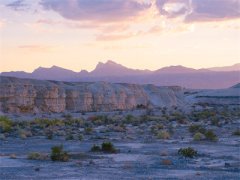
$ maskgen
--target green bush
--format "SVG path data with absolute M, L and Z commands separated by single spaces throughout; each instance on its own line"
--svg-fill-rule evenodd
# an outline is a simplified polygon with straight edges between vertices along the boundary
M 178 154 L 184 157 L 192 158 L 196 156 L 197 156 L 197 151 L 190 147 L 186 147 L 188 148 L 181 148 L 178 150 Z
M 160 139 L 170 139 L 170 135 L 169 132 L 162 130 L 158 133 L 157 138 Z
M 84 129 L 85 133 L 89 135 L 90 134 L 92 133 L 93 129 L 89 127 L 88 127 Z
M 151 132 L 156 135 L 158 134 L 158 131 L 164 129 L 164 125 L 162 124 L 157 124 L 152 126 L 151 127 Z
M 206 129 L 200 125 L 193 125 L 189 126 L 189 132 L 191 133 L 195 133 L 199 132 L 203 134 L 206 132 Z
M 185 124 L 186 122 L 186 118 L 182 113 L 178 112 L 175 112 L 171 114 L 172 118 L 172 120 L 176 120 L 177 122 L 181 124 Z
M 204 139 L 205 138 L 204 134 L 203 134 L 199 132 L 195 133 L 195 135 L 193 137 L 194 141 L 199 141 Z
M 127 115 L 125 118 L 125 122 L 128 124 L 132 123 L 132 122 L 134 119 L 135 118 L 131 115 Z
M 215 118 L 212 118 L 211 121 L 211 125 L 218 126 L 220 126 L 220 122 L 219 119 Z
M 141 104 L 137 104 L 136 108 L 139 109 L 146 109 L 146 105 Z
M 91 149 L 91 152 L 100 152 L 101 150 L 100 146 L 94 144 Z
M 216 116 L 216 112 L 212 110 L 204 110 L 200 112 L 194 112 L 192 116 L 194 119 L 194 120 L 198 121 L 199 120 L 203 120 L 207 119 L 211 117 L 215 118 Z
M 216 134 L 211 130 L 207 130 L 204 134 L 206 138 L 206 140 L 213 141 L 217 141 L 218 139 Z
M 28 159 L 33 160 L 44 160 L 48 159 L 48 156 L 43 154 L 41 154 L 37 152 L 30 152 L 32 153 L 28 154 Z
M 81 141 L 84 139 L 84 136 L 81 134 L 78 135 L 78 140 Z
M 59 146 L 53 146 L 51 149 L 51 156 L 50 156 L 52 161 L 63 161 L 65 162 L 69 160 L 69 156 L 67 152 L 63 151 L 63 146 L 61 145 Z
M 101 147 L 97 145 L 94 144 L 91 149 L 91 152 L 97 152 L 112 153 L 116 153 L 117 151 L 114 146 L 111 142 L 103 142 L 101 146 Z
M 12 122 L 8 117 L 4 116 L 0 116 L 0 130 L 3 132 L 7 132 L 11 131 L 13 123 Z
M 114 146 L 111 142 L 103 142 L 101 148 L 101 149 L 103 152 L 112 153 L 116 153 L 116 150 Z
M 72 134 L 68 134 L 65 139 L 66 140 L 74 140 L 74 136 Z
M 71 120 L 73 118 L 71 114 L 63 114 L 62 117 L 63 117 L 67 120 Z

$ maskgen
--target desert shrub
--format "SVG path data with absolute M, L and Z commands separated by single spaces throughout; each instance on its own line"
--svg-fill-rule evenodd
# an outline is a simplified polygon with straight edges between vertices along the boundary
M 96 125 L 111 124 L 112 123 L 112 119 L 107 117 L 106 115 L 101 115 L 97 116 L 92 116 L 88 118 L 88 121 L 92 122 L 95 126 Z
M 135 107 L 138 109 L 145 109 L 146 107 L 146 106 L 142 104 L 139 104 Z
M 157 135 L 158 131 L 159 130 L 155 127 L 157 126 L 152 126 L 151 129 L 151 133 L 154 133 L 152 134 Z
M 42 128 L 48 127 L 51 126 L 60 126 L 64 125 L 64 122 L 62 120 L 56 119 L 36 119 L 31 123 L 41 127 Z
M 123 123 L 119 125 L 122 129 L 126 130 L 126 127 Z
M 74 140 L 74 136 L 71 134 L 67 134 L 66 138 L 64 139 L 67 140 Z
M 84 139 L 84 136 L 81 134 L 78 135 L 78 140 L 81 141 Z
M 63 117 L 67 120 L 71 120 L 73 118 L 71 114 L 67 113 L 69 114 L 63 114 L 62 117 Z
M 170 119 L 170 116 L 166 114 L 163 114 L 162 117 L 162 119 L 166 121 Z
M 70 119 L 72 120 L 64 121 L 66 125 L 67 122 L 70 122 L 71 124 L 71 126 L 79 127 L 83 127 L 84 123 L 85 122 L 81 119 Z
M 116 150 L 114 146 L 111 142 L 103 142 L 101 148 L 101 149 L 103 152 L 112 153 L 116 153 Z
M 27 158 L 31 160 L 44 160 L 48 159 L 48 156 L 43 154 L 41 154 L 37 152 L 33 152 L 29 153 Z
M 215 118 L 212 118 L 211 121 L 211 125 L 217 126 L 221 126 L 220 125 L 219 119 Z
M 216 116 L 216 112 L 212 110 L 204 110 L 200 112 L 194 112 L 192 116 L 193 119 L 197 121 L 200 120 L 202 120 L 207 119 L 211 117 L 215 117 Z
M 117 151 L 114 146 L 111 142 L 103 142 L 101 146 L 101 147 L 97 145 L 94 144 L 91 149 L 91 152 L 97 152 L 112 153 L 116 153 Z
M 134 119 L 135 118 L 131 115 L 127 115 L 125 118 L 125 123 L 129 124 L 132 123 L 132 122 Z
M 20 133 L 22 134 L 19 134 L 19 137 L 22 139 L 26 139 L 27 137 L 24 133 Z
M 139 117 L 134 117 L 136 118 L 133 118 L 131 123 L 133 126 L 137 126 L 142 123 L 144 123 L 145 120 L 143 118 Z
M 28 159 L 35 160 L 39 160 L 40 156 L 41 156 L 40 153 L 34 152 L 30 152 L 32 153 L 28 154 Z
M 181 148 L 178 150 L 178 154 L 184 157 L 193 158 L 195 156 L 197 156 L 197 151 L 195 150 L 191 147 L 186 147 L 188 148 Z
M 91 152 L 100 152 L 101 151 L 101 147 L 97 145 L 94 144 L 91 149 Z
M 199 132 L 195 133 L 193 137 L 194 141 L 199 141 L 204 139 L 205 138 L 204 134 L 203 134 Z
M 28 131 L 23 129 L 19 129 L 18 132 L 19 137 L 22 139 L 26 139 L 28 137 L 32 136 L 32 135 L 31 131 Z
M 72 126 L 79 127 L 84 124 L 83 120 L 81 119 L 75 119 L 69 118 L 71 119 L 66 119 L 61 122 L 64 122 L 64 125 L 67 126 Z
M 0 131 L 4 132 L 8 132 L 11 131 L 13 124 L 12 122 L 8 117 L 4 116 L 0 116 Z
M 156 125 L 151 126 L 151 131 L 153 134 L 157 134 L 159 130 L 165 129 L 164 128 L 163 124 L 158 124 Z
M 206 140 L 213 141 L 217 141 L 218 139 L 216 134 L 211 130 L 207 130 L 204 134 L 206 138 Z
M 206 129 L 200 125 L 193 125 L 189 126 L 189 132 L 194 133 L 200 132 L 200 133 L 204 134 L 206 131 Z
M 48 121 L 48 126 L 63 126 L 64 125 L 64 121 L 59 119 L 51 119 L 49 120 Z
M 182 114 L 178 112 L 175 112 L 171 114 L 173 119 L 174 121 L 175 119 L 178 123 L 182 124 L 185 124 L 186 120 L 186 117 Z
M 164 129 L 164 125 L 162 124 L 158 124 L 157 127 L 157 129 L 161 130 L 159 129 Z
M 160 139 L 169 139 L 170 137 L 170 136 L 169 132 L 162 130 L 158 133 L 157 138 Z
M 86 127 L 84 130 L 87 135 L 88 133 L 88 135 L 92 133 L 93 129 L 90 127 Z
M 63 151 L 63 146 L 61 145 L 59 146 L 53 146 L 51 149 L 51 156 L 50 156 L 52 161 L 64 161 L 64 162 L 69 160 L 69 156 L 67 152 L 65 151 Z
M 238 129 L 234 131 L 233 134 L 233 135 L 240 136 L 240 129 Z
M 17 128 L 22 128 L 22 129 L 26 128 L 30 128 L 31 124 L 31 122 L 27 121 L 18 121 L 14 123 Z

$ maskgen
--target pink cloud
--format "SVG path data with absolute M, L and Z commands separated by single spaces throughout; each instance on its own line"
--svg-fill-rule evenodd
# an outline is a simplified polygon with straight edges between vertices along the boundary
M 48 10 L 52 10 L 58 13 L 62 16 L 67 19 L 82 21 L 108 22 L 119 21 L 128 19 L 137 16 L 141 12 L 151 7 L 151 3 L 140 2 L 133 0 L 113 0 L 115 1 L 107 0 L 100 0 L 102 1 L 96 0 L 66 0 L 62 1 L 58 0 L 42 0 L 41 3 L 44 8 Z
M 36 45 L 32 44 L 34 45 L 22 45 L 18 46 L 18 48 L 24 50 L 32 52 L 48 52 L 52 50 L 53 48 L 50 46 L 40 45 Z

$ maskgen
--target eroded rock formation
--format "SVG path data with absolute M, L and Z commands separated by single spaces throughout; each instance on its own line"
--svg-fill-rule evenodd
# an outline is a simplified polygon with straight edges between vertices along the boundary
M 152 85 L 142 85 L 118 83 L 108 83 L 104 82 L 88 83 L 79 82 L 77 83 L 68 82 L 48 81 L 15 78 L 11 77 L 0 77 L 0 111 L 10 113 L 30 113 L 53 112 L 66 112 L 64 111 L 73 112 L 98 111 L 104 111 L 123 110 L 134 109 L 138 107 L 153 107 L 174 106 L 183 104 L 183 95 L 181 87 L 159 87 Z

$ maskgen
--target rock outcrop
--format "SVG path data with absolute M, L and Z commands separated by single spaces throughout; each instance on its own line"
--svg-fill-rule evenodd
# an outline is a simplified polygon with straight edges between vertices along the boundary
M 221 106 L 226 105 L 231 106 L 229 105 L 238 106 L 240 105 L 240 85 L 239 83 L 229 88 L 224 89 L 206 90 L 186 90 L 184 94 L 185 94 L 185 102 L 186 102 L 191 105 L 197 104 L 214 105 L 219 105 Z
M 64 112 L 76 112 L 99 111 L 129 110 L 141 107 L 152 107 L 175 106 L 180 105 L 184 103 L 183 90 L 179 87 L 160 87 L 152 85 L 142 85 L 119 83 L 115 83 L 97 82 L 93 83 L 73 82 L 45 81 L 29 79 L 22 79 L 10 77 L 4 77 L 0 76 L 0 111 L 8 113 L 34 113 L 51 112 L 55 113 Z
M 199 103 L 207 103 L 213 105 L 240 105 L 240 89 L 239 84 L 231 88 L 226 89 L 214 90 L 207 90 L 196 95 L 195 98 Z

